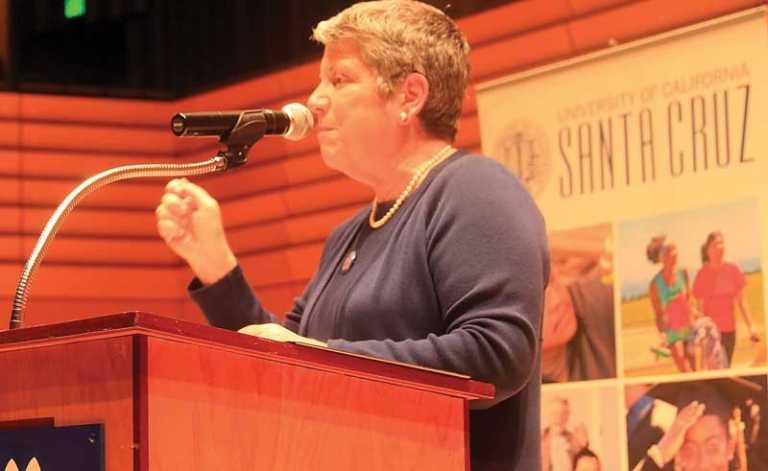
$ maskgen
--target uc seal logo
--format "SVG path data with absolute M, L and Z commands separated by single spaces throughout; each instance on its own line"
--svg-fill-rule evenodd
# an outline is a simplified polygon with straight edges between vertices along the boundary
M 523 182 L 533 196 L 538 196 L 546 188 L 552 172 L 552 159 L 546 134 L 541 127 L 529 120 L 519 120 L 513 122 L 504 129 L 496 140 L 492 149 L 492 157 L 504 165 Z

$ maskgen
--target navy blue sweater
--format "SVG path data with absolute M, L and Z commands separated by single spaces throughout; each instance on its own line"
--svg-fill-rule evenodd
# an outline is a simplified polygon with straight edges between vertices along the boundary
M 434 169 L 388 222 L 362 239 L 354 236 L 367 221 L 369 206 L 335 229 L 327 240 L 317 271 L 282 324 L 301 335 L 326 341 L 331 348 L 466 374 L 497 386 L 497 399 L 470 410 L 470 445 L 473 471 L 517 470 L 524 471 L 540 469 L 539 423 L 540 382 L 539 359 L 543 294 L 549 270 L 544 220 L 523 185 L 502 166 L 491 159 L 459 151 Z M 234 330 L 253 323 L 278 322 L 275 316 L 264 309 L 254 295 L 238 267 L 221 280 L 204 288 L 195 280 L 190 287 L 191 295 L 213 325 Z M 341 272 L 341 261 L 354 244 L 360 256 L 346 274 Z

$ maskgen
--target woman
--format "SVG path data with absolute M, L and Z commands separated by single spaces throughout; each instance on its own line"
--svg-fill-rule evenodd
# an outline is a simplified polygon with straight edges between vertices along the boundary
M 468 44 L 454 23 L 439 10 L 415 1 L 391 0 L 356 4 L 334 17 L 318 24 L 313 37 L 325 46 L 320 69 L 320 82 L 307 102 L 315 117 L 317 137 L 325 164 L 372 188 L 373 202 L 332 232 L 326 242 L 317 272 L 282 323 L 258 303 L 226 241 L 217 204 L 203 189 L 183 180 L 171 181 L 157 211 L 159 232 L 171 248 L 188 262 L 197 277 L 190 286 L 191 295 L 213 325 L 281 341 L 308 340 L 337 349 L 462 373 L 496 385 L 497 399 L 470 413 L 472 470 L 539 469 L 539 345 L 543 292 L 549 272 L 544 223 L 524 187 L 498 163 L 451 148 L 468 75 Z
M 665 243 L 665 236 L 653 237 L 646 249 L 647 258 L 653 263 L 662 263 L 662 268 L 653 278 L 649 287 L 649 294 L 656 319 L 656 324 L 661 336 L 661 343 L 669 348 L 673 359 L 679 371 L 686 372 L 693 370 L 692 364 L 686 353 L 686 343 L 691 337 L 690 327 L 691 321 L 691 311 L 689 302 L 690 290 L 687 271 L 678 267 L 677 249 L 675 245 L 670 243 Z
M 735 264 L 724 261 L 724 239 L 722 233 L 717 231 L 709 234 L 701 249 L 702 267 L 696 275 L 693 286 L 693 293 L 699 304 L 700 310 L 706 315 L 712 318 L 720 332 L 721 341 L 725 349 L 729 366 L 732 361 L 736 340 L 736 324 L 734 310 L 738 307 L 747 326 L 750 338 L 753 342 L 757 342 L 759 338 L 754 329 L 754 324 L 745 293 L 746 279 L 740 268 Z

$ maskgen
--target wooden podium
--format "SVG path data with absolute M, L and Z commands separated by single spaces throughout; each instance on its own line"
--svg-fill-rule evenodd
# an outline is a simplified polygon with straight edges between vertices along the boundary
M 0 422 L 53 418 L 56 426 L 95 423 L 104 423 L 106 467 L 107 471 L 223 469 L 228 470 L 344 470 L 385 471 L 413 469 L 469 470 L 468 400 L 493 398 L 493 386 L 461 376 L 309 346 L 264 340 L 224 330 L 144 313 L 127 313 L 77 321 L 0 332 Z

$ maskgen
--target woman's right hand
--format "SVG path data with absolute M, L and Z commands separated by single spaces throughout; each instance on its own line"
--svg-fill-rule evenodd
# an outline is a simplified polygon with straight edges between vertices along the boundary
M 209 284 L 221 279 L 237 265 L 237 261 L 226 240 L 218 202 L 203 189 L 185 179 L 174 179 L 167 184 L 160 203 L 156 210 L 158 232 L 171 250 L 185 260 L 202 283 Z
M 660 332 L 659 335 L 659 340 L 660 344 L 662 347 L 666 347 L 668 345 L 668 341 L 667 334 L 664 332 Z

